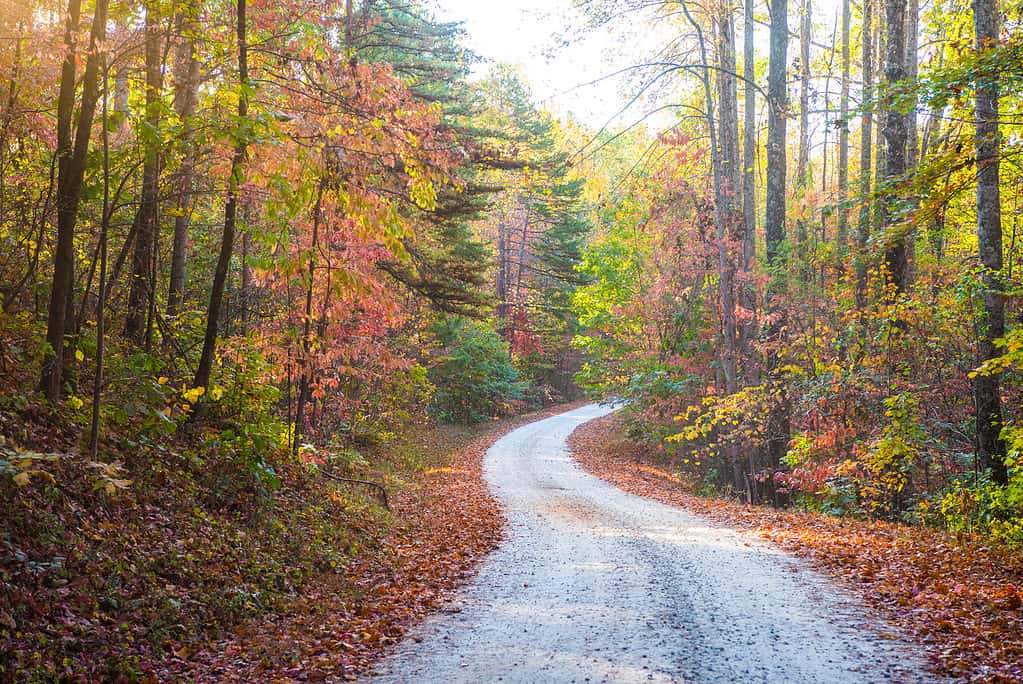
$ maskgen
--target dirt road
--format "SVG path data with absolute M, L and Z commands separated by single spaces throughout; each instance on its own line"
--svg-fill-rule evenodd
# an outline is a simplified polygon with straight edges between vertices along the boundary
M 930 682 L 921 653 L 889 634 L 889 628 L 867 613 L 858 602 L 798 560 L 755 540 L 709 523 L 686 512 L 629 495 L 583 472 L 568 456 L 564 440 L 578 425 L 609 412 L 605 407 L 589 406 L 519 428 L 495 443 L 486 457 L 486 478 L 510 519 L 507 541 L 485 561 L 478 576 L 445 611 L 430 618 L 378 666 L 376 682 L 470 682 Z

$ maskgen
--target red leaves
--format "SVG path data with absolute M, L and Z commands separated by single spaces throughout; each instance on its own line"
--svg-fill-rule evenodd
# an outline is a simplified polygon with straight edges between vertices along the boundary
M 473 574 L 479 559 L 499 543 L 504 520 L 496 503 L 489 494 L 482 477 L 483 454 L 495 440 L 518 425 L 538 418 L 535 414 L 503 422 L 465 443 L 458 437 L 458 445 L 435 466 L 420 473 L 415 483 L 397 494 L 394 503 L 394 525 L 384 533 L 370 530 L 373 537 L 341 574 L 326 575 L 310 583 L 286 615 L 277 614 L 261 624 L 251 626 L 227 642 L 202 654 L 189 665 L 189 675 L 201 681 L 266 682 L 353 680 L 368 669 L 388 647 L 398 642 L 411 626 L 444 604 L 453 590 Z M 546 413 L 563 412 L 563 406 Z M 429 432 L 419 438 L 430 439 Z
M 942 532 L 924 528 L 746 506 L 692 496 L 684 482 L 660 461 L 648 457 L 640 446 L 622 439 L 615 417 L 611 416 L 583 426 L 568 439 L 574 455 L 588 471 L 629 492 L 678 506 L 732 526 L 748 530 L 810 560 L 883 612 L 894 623 L 930 647 L 936 671 L 971 681 L 998 682 L 1023 682 L 1023 559 L 969 539 L 957 540 Z

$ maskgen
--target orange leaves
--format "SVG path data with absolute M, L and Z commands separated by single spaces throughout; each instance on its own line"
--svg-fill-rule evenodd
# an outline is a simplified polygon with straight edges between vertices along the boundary
M 933 529 L 747 506 L 693 496 L 660 460 L 650 459 L 642 447 L 624 440 L 613 415 L 584 425 L 569 438 L 574 457 L 590 472 L 629 492 L 688 509 L 709 518 L 752 531 L 790 551 L 806 557 L 879 609 L 894 623 L 931 647 L 935 670 L 970 681 L 1023 682 L 1023 559 L 968 538 L 956 539 Z
M 248 629 L 191 663 L 190 676 L 200 681 L 271 682 L 353 680 L 366 671 L 385 649 L 400 640 L 409 627 L 445 603 L 454 589 L 472 575 L 479 560 L 499 543 L 503 521 L 501 512 L 487 490 L 482 477 L 483 454 L 496 439 L 519 424 L 536 419 L 535 415 L 502 422 L 474 438 L 458 437 L 452 452 L 451 445 L 421 444 L 434 438 L 430 432 L 417 436 L 424 452 L 443 454 L 430 468 L 418 473 L 414 483 L 397 494 L 393 506 L 394 524 L 387 530 L 369 529 L 366 543 L 340 573 L 323 575 L 306 586 L 287 611 Z M 564 411 L 564 406 L 548 412 Z

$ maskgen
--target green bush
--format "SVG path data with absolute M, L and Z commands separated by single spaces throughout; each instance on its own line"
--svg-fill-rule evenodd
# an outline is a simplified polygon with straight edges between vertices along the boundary
M 1009 477 L 1008 482 L 1004 487 L 991 481 L 988 473 L 981 473 L 978 477 L 956 481 L 944 494 L 940 501 L 940 510 L 943 521 L 950 530 L 961 533 L 974 533 L 986 536 L 999 543 L 1015 549 L 1023 549 L 1023 426 L 1009 426 L 1002 432 L 1007 445 Z
M 478 422 L 488 418 L 509 413 L 523 396 L 524 388 L 513 365 L 504 340 L 495 332 L 476 322 L 461 318 L 450 318 L 437 326 L 436 334 L 444 348 L 441 355 L 430 370 L 431 380 L 437 386 L 432 411 L 443 421 Z

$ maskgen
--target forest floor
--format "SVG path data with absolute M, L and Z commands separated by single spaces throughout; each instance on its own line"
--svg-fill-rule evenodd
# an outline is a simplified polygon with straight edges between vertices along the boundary
M 584 424 L 569 439 L 573 457 L 589 472 L 624 491 L 684 509 L 719 524 L 735 527 L 751 540 L 766 540 L 803 558 L 859 596 L 894 625 L 927 647 L 936 673 L 971 682 L 1022 682 L 1023 674 L 1023 558 L 1006 550 L 993 548 L 976 539 L 958 538 L 934 529 L 745 505 L 693 495 L 692 487 L 662 458 L 652 455 L 644 447 L 625 438 L 619 418 L 613 415 Z
M 0 460 L 5 446 L 28 445 L 47 453 L 28 482 L 0 481 L 0 681 L 34 682 L 277 681 L 352 680 L 411 624 L 442 604 L 447 593 L 471 575 L 480 558 L 499 541 L 504 519 L 482 481 L 481 462 L 488 445 L 513 428 L 564 407 L 476 426 L 412 425 L 390 444 L 365 450 L 358 465 L 329 464 L 338 475 L 384 483 L 391 495 L 391 510 L 383 509 L 372 488 L 338 482 L 283 454 L 266 455 L 280 482 L 275 490 L 257 487 L 243 460 L 234 466 L 224 457 L 206 458 L 201 435 L 161 437 L 112 432 L 101 448 L 114 473 L 99 472 L 79 450 L 75 425 L 28 399 L 19 403 L 0 394 Z M 108 477 L 125 478 L 108 492 Z

